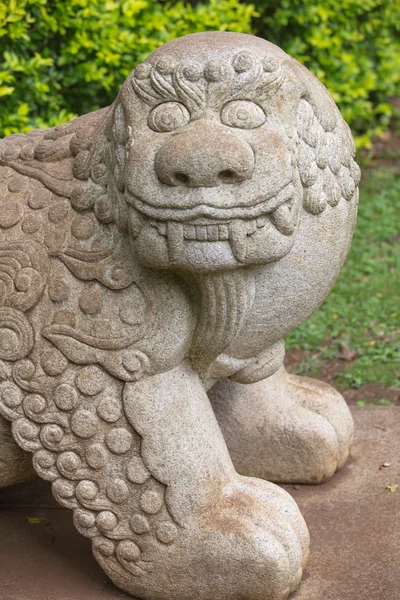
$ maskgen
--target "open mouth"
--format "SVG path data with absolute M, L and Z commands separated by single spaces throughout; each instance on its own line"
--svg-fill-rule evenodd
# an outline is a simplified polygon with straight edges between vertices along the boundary
M 269 219 L 283 235 L 290 235 L 294 232 L 296 225 L 292 212 L 294 201 L 293 197 L 281 205 L 272 213 L 268 213 L 252 219 L 234 219 L 221 222 L 201 220 L 197 223 L 185 223 L 174 221 L 151 220 L 150 225 L 156 229 L 161 236 L 168 237 L 172 226 L 174 231 L 179 231 L 184 240 L 198 241 L 202 242 L 207 241 L 227 241 L 236 235 L 252 235 L 259 229 L 264 228 Z
M 144 219 L 153 230 L 167 241 L 170 259 L 175 261 L 182 252 L 185 242 L 229 242 L 233 253 L 236 259 L 241 262 L 245 260 L 247 240 L 261 233 L 272 225 L 284 236 L 291 236 L 296 230 L 298 218 L 298 200 L 293 186 L 291 183 L 272 198 L 254 203 L 251 207 L 217 208 L 206 205 L 200 205 L 192 209 L 167 209 L 154 207 L 135 198 L 134 205 L 134 213 L 139 221 L 134 229 L 140 230 Z

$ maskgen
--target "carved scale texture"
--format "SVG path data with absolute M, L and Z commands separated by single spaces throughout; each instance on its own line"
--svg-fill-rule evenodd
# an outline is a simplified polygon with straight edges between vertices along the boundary
M 150 367 L 146 349 L 139 344 L 146 336 L 150 339 L 155 326 L 153 293 L 148 278 L 144 281 L 138 268 L 133 265 L 128 243 L 114 224 L 99 223 L 92 211 L 100 184 L 78 179 L 76 172 L 93 139 L 93 129 L 107 113 L 100 111 L 48 131 L 12 136 L 0 142 L 0 336 L 0 414 L 11 422 L 14 439 L 24 450 L 33 453 L 33 465 L 39 476 L 52 482 L 52 491 L 59 503 L 73 510 L 74 522 L 80 533 L 92 539 L 94 552 L 100 562 L 105 558 L 116 572 L 138 576 L 151 570 L 157 547 L 173 543 L 179 531 L 166 503 L 166 486 L 152 476 L 141 458 L 141 438 L 127 421 L 122 408 L 123 381 L 138 380 Z
M 300 177 L 303 187 L 303 206 L 307 212 L 315 215 L 321 213 L 328 204 L 332 207 L 336 206 L 342 198 L 348 201 L 358 198 L 358 188 L 361 176 L 359 167 L 354 160 L 355 152 L 354 143 L 349 128 L 342 118 L 337 119 L 334 129 L 326 132 L 318 119 L 310 103 L 304 97 L 300 101 L 297 114 L 296 127 L 298 135 L 298 165 Z

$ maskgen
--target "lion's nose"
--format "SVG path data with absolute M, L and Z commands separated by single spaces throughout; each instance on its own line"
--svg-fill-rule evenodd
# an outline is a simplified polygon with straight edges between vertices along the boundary
M 230 184 L 238 183 L 251 178 L 254 168 L 254 155 L 252 149 L 248 143 L 217 124 L 198 121 L 196 124 L 168 140 L 157 152 L 155 160 L 155 167 L 158 177 L 163 183 L 173 186 L 202 187 L 214 187 L 223 183 Z

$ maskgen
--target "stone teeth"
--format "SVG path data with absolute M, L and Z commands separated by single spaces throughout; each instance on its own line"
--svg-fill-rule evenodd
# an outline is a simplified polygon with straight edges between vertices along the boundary
M 229 239 L 229 225 L 227 224 L 222 224 L 218 225 L 219 240 L 224 241 L 228 241 Z
M 219 236 L 218 225 L 207 225 L 206 230 L 207 228 L 207 240 L 210 241 L 217 241 L 219 240 Z
M 176 260 L 182 256 L 184 248 L 184 228 L 183 223 L 171 221 L 167 222 L 167 235 L 168 241 L 169 257 L 172 262 Z
M 196 238 L 196 231 L 194 226 L 185 224 L 184 227 L 184 238 L 188 240 L 195 240 Z
M 171 240 L 180 239 L 180 232 L 178 237 L 174 232 L 176 231 L 182 232 L 183 238 L 185 240 L 205 242 L 206 241 L 214 242 L 219 241 L 228 241 L 232 238 L 231 233 L 232 226 L 234 231 L 243 232 L 247 235 L 251 235 L 255 233 L 257 229 L 263 227 L 267 222 L 267 215 L 246 221 L 242 220 L 234 220 L 230 223 L 197 225 L 185 223 L 154 221 L 151 224 L 161 236 L 168 237 L 171 229 Z M 234 237 L 237 237 L 235 232 Z M 241 232 L 238 236 L 242 235 Z
M 281 233 L 285 235 L 289 235 L 293 234 L 296 226 L 295 222 L 291 213 L 292 203 L 292 199 L 277 208 L 270 216 L 272 222 L 275 226 Z
M 197 225 L 195 226 L 196 232 L 196 240 L 201 241 L 207 241 L 207 227 L 204 225 Z
M 138 236 L 140 231 L 143 224 L 144 218 L 142 214 L 138 211 L 132 207 L 130 207 L 129 214 L 129 229 L 131 234 L 134 240 Z
M 227 224 L 194 225 L 188 224 L 184 224 L 184 239 L 188 240 L 207 241 L 225 241 L 229 240 L 229 225 Z
M 236 259 L 240 262 L 244 262 L 246 257 L 246 239 L 247 235 L 246 224 L 245 222 L 239 220 L 231 221 L 230 228 L 230 239 L 232 251 Z
M 251 235 L 251 234 L 255 233 L 255 232 L 257 228 L 257 223 L 255 219 L 253 219 L 251 220 L 246 222 L 246 229 L 247 235 Z
M 167 224 L 164 222 L 156 222 L 154 225 L 160 235 L 165 236 L 167 235 Z

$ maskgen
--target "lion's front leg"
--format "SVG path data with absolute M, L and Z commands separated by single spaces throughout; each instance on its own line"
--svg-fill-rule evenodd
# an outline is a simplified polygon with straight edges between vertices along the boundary
M 37 384 L 32 365 L 25 362 L 15 368 L 12 374 L 21 387 L 10 381 L 2 384 L 0 410 L 12 424 L 13 437 L 22 448 L 33 453 L 33 465 L 40 476 L 52 483 L 53 494 L 62 505 L 72 509 L 75 526 L 81 534 L 91 539 L 95 557 L 108 575 L 117 585 L 138 597 L 150 600 L 211 600 L 282 600 L 298 585 L 308 551 L 308 531 L 293 498 L 273 484 L 239 476 L 235 471 L 206 393 L 198 376 L 189 365 L 184 364 L 169 371 L 125 384 L 110 377 L 97 366 L 69 365 L 58 380 L 51 385 Z
M 329 385 L 309 378 L 288 374 L 283 365 L 274 375 L 257 383 L 245 384 L 224 380 L 216 384 L 209 393 L 216 415 L 224 435 L 233 461 L 239 473 L 262 478 L 277 482 L 319 483 L 328 479 L 344 464 L 349 454 L 353 436 L 353 422 L 348 406 L 340 394 Z
M 184 364 L 170 371 L 124 386 L 124 410 L 130 424 L 141 437 L 141 459 L 152 476 L 165 487 L 163 510 L 167 512 L 163 519 L 157 518 L 156 507 L 147 506 L 140 495 L 138 512 L 129 515 L 130 524 L 146 519 L 149 528 L 132 536 L 138 548 L 135 559 L 142 570 L 133 577 L 127 572 L 124 576 L 114 570 L 114 562 L 107 557 L 96 555 L 109 576 L 120 586 L 137 596 L 152 599 L 170 598 L 188 600 L 193 598 L 223 600 L 241 598 L 249 600 L 281 600 L 298 585 L 308 550 L 308 533 L 303 520 L 292 498 L 281 489 L 265 482 L 241 477 L 235 472 L 222 435 L 201 382 L 190 366 Z

